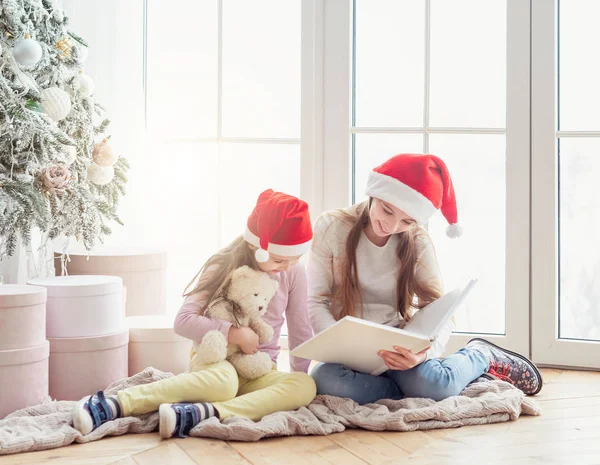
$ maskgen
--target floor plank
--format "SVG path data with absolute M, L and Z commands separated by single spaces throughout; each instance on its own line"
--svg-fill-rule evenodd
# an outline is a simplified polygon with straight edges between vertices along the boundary
M 329 436 L 331 440 L 342 447 L 371 465 L 381 465 L 394 463 L 398 463 L 406 459 L 410 454 L 408 451 L 372 432 L 361 430 L 347 430 L 343 433 Z
M 110 465 L 137 465 L 137 464 L 133 458 L 133 457 L 130 456 L 116 462 L 111 463 Z
M 422 449 L 435 442 L 446 437 L 454 431 L 449 429 L 442 429 L 440 430 L 404 432 L 377 432 L 376 435 L 410 453 L 411 452 Z
M 50 450 L 0 457 L 0 465 L 37 465 L 41 463 L 55 465 L 104 465 L 113 463 L 135 454 L 152 448 L 160 443 L 160 437 L 156 434 L 131 434 L 121 436 L 106 438 L 102 440 L 83 444 L 78 444 Z
M 201 465 L 210 465 L 214 464 L 225 465 L 251 465 L 244 457 L 225 441 L 211 439 L 197 438 L 187 438 L 185 439 L 172 440 L 193 459 L 196 464 Z
M 367 463 L 337 444 L 332 439 L 337 435 L 331 435 L 327 437 L 319 436 L 312 436 L 277 438 L 264 440 L 254 443 L 230 442 L 231 446 L 254 465 L 272 465 L 276 464 L 297 465 L 337 465 L 341 464 L 348 465 L 362 465 Z
M 188 465 L 195 465 L 194 460 L 174 442 L 169 441 L 151 449 L 133 456 L 134 461 L 139 465 L 163 465 L 167 464 Z

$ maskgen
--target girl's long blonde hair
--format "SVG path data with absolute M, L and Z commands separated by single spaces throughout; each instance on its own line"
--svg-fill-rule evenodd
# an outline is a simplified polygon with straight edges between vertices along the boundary
M 241 235 L 229 245 L 207 260 L 200 270 L 186 287 L 183 293 L 184 298 L 200 291 L 204 291 L 208 293 L 208 297 L 207 302 L 209 302 L 228 284 L 227 279 L 233 270 L 245 265 L 255 270 L 259 270 L 252 247 L 244 240 Z M 209 268 L 210 272 L 206 273 Z
M 357 316 L 357 304 L 363 301 L 357 266 L 356 251 L 362 233 L 369 221 L 369 211 L 372 198 L 358 205 L 355 212 L 340 210 L 335 213 L 339 219 L 351 225 L 345 247 L 345 258 L 342 265 L 342 277 L 341 284 L 332 297 L 332 313 L 339 319 L 348 316 Z M 398 234 L 399 242 L 397 249 L 399 271 L 397 286 L 397 310 L 401 318 L 409 321 L 412 314 L 411 309 L 419 309 L 439 298 L 441 294 L 438 289 L 418 283 L 415 277 L 415 273 L 417 261 L 416 237 L 427 232 L 417 225 L 404 232 Z M 414 300 L 415 295 L 418 299 L 418 305 Z M 362 316 L 362 304 L 359 315 Z

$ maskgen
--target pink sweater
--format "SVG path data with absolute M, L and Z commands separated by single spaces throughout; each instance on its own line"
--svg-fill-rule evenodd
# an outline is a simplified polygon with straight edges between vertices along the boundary
M 309 322 L 307 308 L 307 294 L 306 273 L 303 265 L 297 264 L 286 272 L 282 272 L 274 277 L 279 283 L 278 291 L 271 301 L 264 317 L 265 321 L 274 328 L 274 336 L 270 342 L 260 345 L 260 350 L 267 353 L 276 364 L 280 349 L 279 340 L 282 326 L 284 322 L 284 314 L 287 321 L 288 333 L 288 342 L 290 350 L 312 337 L 312 330 Z M 206 292 L 200 291 L 186 298 L 175 319 L 174 329 L 177 334 L 192 340 L 200 341 L 209 330 L 219 330 L 227 337 L 229 329 L 232 324 L 223 320 L 211 319 L 200 315 L 200 312 L 207 306 L 207 297 Z M 293 371 L 307 371 L 311 361 L 290 356 L 290 364 Z

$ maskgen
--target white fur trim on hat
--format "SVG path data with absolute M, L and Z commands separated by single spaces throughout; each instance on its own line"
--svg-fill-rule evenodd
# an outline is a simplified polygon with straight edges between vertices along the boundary
M 294 257 L 302 255 L 307 252 L 310 248 L 311 241 L 309 241 L 304 243 L 295 245 L 282 245 L 270 243 L 267 250 L 269 253 L 286 257 Z M 258 237 L 247 228 L 246 229 L 243 234 L 244 240 L 254 246 L 261 250 L 260 241 Z
M 437 210 L 430 200 L 417 191 L 394 178 L 377 172 L 371 171 L 369 175 L 366 192 L 367 196 L 379 199 L 389 203 L 398 208 L 415 220 L 420 225 L 425 224 Z

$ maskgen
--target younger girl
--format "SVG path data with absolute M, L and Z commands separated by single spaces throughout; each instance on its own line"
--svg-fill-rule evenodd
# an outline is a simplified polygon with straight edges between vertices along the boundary
M 276 363 L 280 348 L 278 341 L 285 314 L 288 323 L 290 348 L 295 347 L 312 336 L 306 309 L 306 279 L 303 267 L 297 264 L 300 256 L 308 250 L 313 235 L 307 204 L 292 196 L 267 190 L 260 195 L 255 208 L 248 220 L 246 231 L 230 245 L 209 259 L 191 284 L 195 282 L 176 318 L 174 332 L 198 342 L 210 330 L 220 330 L 230 343 L 238 345 L 248 355 L 259 350 L 267 352 L 273 360 L 273 370 L 259 379 L 249 380 L 239 377 L 232 365 L 226 361 L 204 366 L 200 365 L 192 349 L 189 372 L 149 384 L 132 387 L 119 392 L 116 396 L 106 397 L 102 391 L 81 400 L 74 410 L 74 425 L 82 434 L 86 434 L 106 422 L 122 416 L 138 415 L 159 410 L 161 437 L 184 436 L 199 422 L 213 415 L 223 419 L 233 416 L 242 416 L 255 421 L 272 412 L 294 410 L 310 403 L 317 393 L 314 381 L 306 373 L 310 361 L 291 358 L 291 366 L 295 373 L 283 373 L 276 370 Z M 243 265 L 266 272 L 279 283 L 278 291 L 271 301 L 264 318 L 274 329 L 273 339 L 268 343 L 259 346 L 258 337 L 250 328 L 239 328 L 226 321 L 208 319 L 202 315 L 208 304 L 231 271 Z
M 347 315 L 357 316 L 374 322 L 394 326 L 404 326 L 413 313 L 442 295 L 442 281 L 431 239 L 422 226 L 439 208 L 450 224 L 447 232 L 452 238 L 460 235 L 454 191 L 449 172 L 442 160 L 432 155 L 401 154 L 392 158 L 370 172 L 366 194 L 369 200 L 346 210 L 327 212 L 320 216 L 315 225 L 315 238 L 308 260 L 308 301 L 311 324 L 317 334 Z M 512 383 L 527 394 L 536 394 L 541 389 L 542 379 L 534 364 L 524 357 L 500 348 L 482 339 L 472 339 L 466 347 L 444 359 L 440 359 L 453 328 L 452 320 L 428 349 L 416 354 L 397 346 L 394 351 L 382 350 L 379 354 L 390 370 L 379 377 L 357 372 L 338 364 L 319 364 L 311 373 L 316 383 L 318 393 L 351 398 L 362 404 L 385 398 L 422 397 L 440 400 L 460 393 L 466 385 L 481 376 L 499 378 Z

